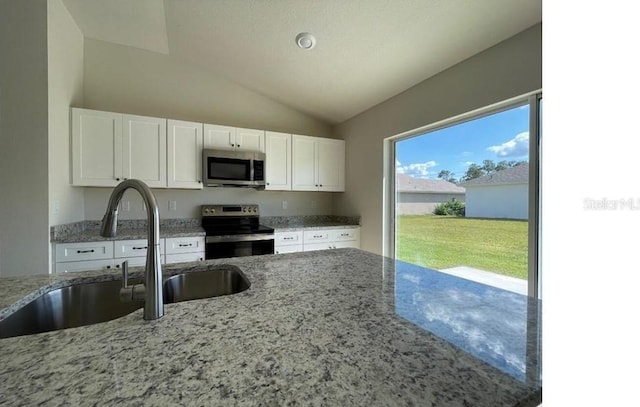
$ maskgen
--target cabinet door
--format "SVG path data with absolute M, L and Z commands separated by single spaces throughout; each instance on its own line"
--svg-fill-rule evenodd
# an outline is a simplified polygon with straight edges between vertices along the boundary
M 138 179 L 143 181 L 151 188 L 166 188 L 167 184 L 166 175 L 166 148 L 167 144 L 166 131 L 167 119 L 129 115 L 123 115 L 123 172 L 125 179 Z
M 165 260 L 166 264 L 182 263 L 184 262 L 205 261 L 205 252 L 196 252 L 194 253 L 172 254 L 167 254 Z
M 345 178 L 344 170 L 345 166 L 345 142 L 342 140 L 319 138 L 317 139 L 318 175 L 318 182 L 320 191 L 345 191 Z
M 210 149 L 235 150 L 236 129 L 233 127 L 224 126 L 209 124 L 204 124 L 204 148 Z
M 122 178 L 122 114 L 76 108 L 72 108 L 72 184 L 80 186 L 93 186 L 114 187 Z
M 203 125 L 199 123 L 171 120 L 167 120 L 168 133 L 167 150 L 167 185 L 169 188 L 202 189 L 202 169 Z
M 291 134 L 272 132 L 266 131 L 266 138 L 265 148 L 266 158 L 266 190 L 291 190 Z
M 61 273 L 74 272 L 94 270 L 101 270 L 114 269 L 114 263 L 113 259 L 108 259 L 104 260 L 79 261 L 73 262 L 64 262 L 56 263 L 55 266 L 56 273 Z
M 265 152 L 265 131 L 252 129 L 237 128 L 236 131 L 235 145 L 235 149 L 239 151 L 250 151 Z
M 292 190 L 302 190 L 313 191 L 318 190 L 318 185 L 316 177 L 316 142 L 315 137 L 292 135 Z

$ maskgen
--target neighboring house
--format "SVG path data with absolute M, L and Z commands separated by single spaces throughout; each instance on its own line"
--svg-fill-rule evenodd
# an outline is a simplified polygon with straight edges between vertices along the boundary
M 414 178 L 405 174 L 396 174 L 396 184 L 398 193 L 396 210 L 398 215 L 407 215 L 432 214 L 436 206 L 441 203 L 454 200 L 465 201 L 465 188 L 460 187 L 450 182 L 442 180 Z
M 512 219 L 528 219 L 528 189 L 529 167 L 528 163 L 516 166 L 461 183 L 466 189 L 466 200 L 465 217 Z

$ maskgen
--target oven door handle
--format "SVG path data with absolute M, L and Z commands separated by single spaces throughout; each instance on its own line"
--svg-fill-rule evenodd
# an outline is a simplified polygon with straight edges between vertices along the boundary
M 206 236 L 205 243 L 218 243 L 235 242 L 258 241 L 274 240 L 274 234 L 246 234 L 244 235 L 235 235 L 213 236 Z

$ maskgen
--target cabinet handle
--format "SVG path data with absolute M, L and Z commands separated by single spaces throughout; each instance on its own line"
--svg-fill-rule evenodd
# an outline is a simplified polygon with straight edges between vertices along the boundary
M 107 264 L 106 269 L 110 269 L 111 267 L 112 266 L 108 265 Z
M 116 178 L 116 181 L 120 181 L 120 178 Z
M 318 186 L 323 187 L 323 185 L 321 184 Z
M 179 244 L 179 247 L 188 247 L 192 246 L 192 244 Z
M 202 183 L 202 181 L 200 180 L 196 181 L 199 183 Z
M 147 248 L 147 246 L 143 247 L 132 247 L 133 250 L 146 250 Z
M 84 253 L 92 253 L 96 251 L 93 249 L 89 249 L 91 250 L 77 250 L 78 255 L 79 254 Z
M 237 147 L 240 147 L 240 144 L 237 144 Z
M 235 147 L 235 144 L 231 144 L 232 147 Z

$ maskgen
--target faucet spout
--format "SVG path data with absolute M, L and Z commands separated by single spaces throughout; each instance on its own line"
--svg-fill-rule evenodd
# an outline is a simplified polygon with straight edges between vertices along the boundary
M 105 237 L 115 237 L 117 232 L 118 206 L 125 191 L 131 188 L 139 192 L 142 197 L 147 209 L 148 232 L 147 241 L 147 250 L 145 274 L 144 315 L 144 320 L 153 320 L 161 318 L 164 314 L 162 284 L 162 276 L 159 241 L 159 210 L 155 197 L 146 183 L 136 179 L 129 179 L 122 182 L 115 187 L 111 194 L 105 214 L 102 221 L 101 235 Z

